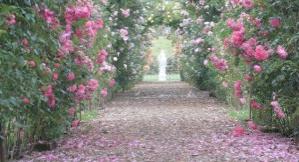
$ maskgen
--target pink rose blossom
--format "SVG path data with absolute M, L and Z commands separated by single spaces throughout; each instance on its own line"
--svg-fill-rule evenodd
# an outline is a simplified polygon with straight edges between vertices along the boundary
M 92 79 L 90 79 L 87 83 L 86 88 L 91 91 L 95 91 L 98 87 L 99 85 L 98 80 Z
M 280 58 L 282 59 L 286 59 L 288 55 L 288 54 L 283 46 L 280 45 L 278 46 L 276 51 Z
M 86 87 L 82 84 L 81 83 L 78 87 L 77 92 L 76 90 L 77 95 L 79 95 L 83 96 L 85 93 Z
M 241 3 L 244 8 L 249 9 L 253 8 L 254 6 L 253 0 L 242 0 L 242 2 Z
M 116 82 L 113 78 L 111 81 L 110 79 L 109 86 L 110 88 L 114 87 L 116 83 Z
M 44 9 L 42 13 L 42 17 L 51 27 L 51 29 L 55 29 L 59 26 L 59 22 L 57 18 L 56 19 L 54 11 L 49 10 L 51 9 L 45 8 L 47 9 Z
M 259 73 L 263 71 L 262 67 L 259 65 L 255 65 L 253 66 L 254 72 Z
M 34 60 L 31 60 L 27 62 L 28 66 L 31 68 L 35 68 L 36 66 L 36 64 Z
M 54 80 L 58 80 L 59 74 L 56 72 L 55 71 L 52 75 L 52 79 Z
M 72 93 L 76 92 L 77 88 L 77 85 L 75 84 L 70 86 L 67 88 L 67 92 L 68 91 Z
M 121 9 L 122 15 L 125 17 L 129 17 L 130 15 L 130 9 Z
M 232 34 L 231 38 L 231 42 L 234 46 L 239 47 L 241 46 L 245 39 L 245 37 L 243 32 L 234 31 Z
M 277 117 L 280 119 L 281 119 L 285 118 L 285 115 L 278 101 L 273 101 L 272 100 L 271 105 L 273 108 L 274 113 L 275 112 Z
M 74 80 L 75 78 L 75 74 L 73 72 L 69 72 L 67 75 L 67 80 L 70 81 Z
M 82 52 L 82 54 L 77 56 L 74 60 L 75 64 L 81 66 L 85 65 L 89 71 L 92 71 L 94 68 L 94 64 L 92 60 L 86 55 L 85 56 Z
M 217 69 L 221 71 L 225 71 L 226 70 L 229 68 L 228 65 L 227 61 L 225 59 L 221 59 L 219 58 L 215 55 L 212 55 L 209 57 L 212 63 L 215 67 Z
M 270 25 L 274 28 L 279 28 L 281 26 L 281 22 L 280 18 L 271 18 L 269 21 Z
M 129 33 L 128 30 L 125 28 L 119 30 L 120 35 L 124 41 L 126 41 L 130 38 L 128 37 Z
M 28 105 L 30 104 L 30 100 L 26 97 L 21 97 L 23 102 L 23 104 Z
M 252 77 L 248 74 L 245 74 L 244 79 L 248 81 L 252 81 Z
M 262 61 L 267 60 L 269 56 L 268 52 L 265 48 L 264 46 L 260 45 L 258 45 L 255 50 L 254 56 L 257 61 Z
M 196 38 L 198 39 L 192 40 L 192 44 L 197 45 L 198 45 L 204 42 L 204 39 L 200 38 Z
M 11 14 L 7 16 L 6 19 L 6 24 L 9 26 L 15 25 L 16 23 L 15 15 L 13 14 Z
M 257 42 L 255 38 L 250 38 L 250 39 L 246 41 L 241 45 L 241 49 L 244 51 L 243 55 L 246 59 L 251 60 L 254 56 L 255 50 L 254 50 L 256 46 Z
M 90 36 L 91 37 L 95 37 L 99 29 L 103 28 L 104 24 L 103 20 L 99 20 L 95 21 L 87 21 L 85 24 L 85 30 L 86 34 Z
M 28 39 L 24 38 L 23 38 L 21 42 L 22 46 L 26 48 L 30 47 L 29 46 L 29 42 Z
M 52 85 L 48 85 L 46 90 L 45 90 L 43 94 L 47 99 L 48 106 L 53 109 L 56 105 L 56 99 L 53 91 L 53 87 Z
M 59 68 L 60 66 L 60 64 L 59 63 L 55 63 L 54 66 L 55 68 Z
M 262 26 L 262 22 L 261 19 L 256 18 L 253 20 L 253 24 L 258 28 L 260 28 Z
M 107 88 L 103 88 L 101 91 L 101 95 L 104 97 L 106 97 L 108 95 L 108 91 Z
M 251 100 L 250 105 L 251 108 L 256 109 L 262 109 L 262 105 L 259 103 L 255 101 L 257 100 Z
M 242 84 L 241 80 L 237 80 L 239 81 L 235 81 L 234 86 L 234 95 L 238 98 L 242 98 L 242 92 L 241 85 L 242 87 L 241 83 Z
M 104 50 L 102 50 L 98 53 L 97 62 L 96 60 L 97 64 L 103 64 L 105 61 L 108 55 L 108 52 L 107 51 L 103 49 Z

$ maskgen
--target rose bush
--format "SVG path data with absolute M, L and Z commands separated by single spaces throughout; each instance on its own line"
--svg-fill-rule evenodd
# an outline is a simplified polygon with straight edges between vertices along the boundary
M 208 88 L 210 90 L 220 89 L 220 91 L 215 90 L 217 96 L 225 99 L 230 103 L 236 106 L 246 107 L 252 109 L 252 117 L 258 124 L 267 126 L 276 127 L 284 134 L 289 135 L 295 135 L 298 130 L 298 52 L 296 45 L 298 42 L 298 21 L 292 21 L 298 19 L 298 2 L 292 1 L 271 1 L 233 0 L 225 2 L 215 0 L 191 2 L 186 3 L 186 8 L 195 8 L 193 12 L 189 9 L 189 14 L 188 19 L 183 20 L 184 27 L 180 30 L 186 38 L 192 38 L 185 42 L 184 58 L 182 64 L 183 73 L 187 73 L 188 79 L 200 86 L 206 81 L 210 84 L 216 85 Z M 198 77 L 208 71 L 215 72 L 215 68 L 218 72 L 213 75 L 207 75 L 197 82 Z M 203 25 L 196 25 L 198 16 Z M 196 39 L 200 36 L 203 40 Z M 193 78 L 189 76 L 198 76 Z M 206 35 L 201 36 L 204 32 Z M 206 60 L 210 60 L 208 64 Z
M 5 1 L 0 4 L 1 17 L 0 20 L 0 37 L 1 41 L 0 60 L 1 70 L 0 107 L 1 145 L 6 141 L 8 154 L 11 158 L 19 153 L 26 147 L 28 143 L 33 143 L 38 140 L 50 140 L 59 136 L 66 131 L 69 126 L 77 126 L 80 122 L 81 111 L 99 105 L 100 94 L 105 90 L 106 94 L 114 89 L 114 75 L 115 67 L 110 64 L 109 48 L 109 30 L 104 26 L 109 18 L 103 16 L 101 9 L 105 7 L 103 3 L 95 3 L 90 0 L 79 0 L 74 2 L 59 1 L 55 2 L 49 1 L 27 1 L 21 2 Z

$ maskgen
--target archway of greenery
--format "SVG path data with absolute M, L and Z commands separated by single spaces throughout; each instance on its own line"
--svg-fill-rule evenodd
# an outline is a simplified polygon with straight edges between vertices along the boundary
M 298 104 L 299 81 L 298 60 L 298 22 L 294 21 L 298 19 L 298 11 L 299 5 L 297 1 L 287 1 L 233 0 L 229 1 L 215 0 L 186 1 L 182 0 L 171 1 L 167 0 L 108 0 L 95 1 L 91 0 L 54 1 L 50 0 L 2 0 L 0 6 L 0 66 L 0 80 L 1 84 L 0 93 L 0 161 L 17 156 L 31 144 L 41 140 L 50 140 L 59 137 L 71 127 L 77 127 L 85 113 L 100 106 L 116 92 L 130 88 L 136 83 L 141 81 L 144 74 L 145 58 L 153 38 L 161 34 L 151 29 L 163 26 L 171 28 L 171 32 L 167 36 L 173 43 L 178 60 L 182 79 L 204 90 L 209 90 L 211 95 L 223 100 L 234 107 L 239 108 L 249 121 L 249 127 L 254 128 L 256 123 L 279 131 L 284 134 L 294 136 L 298 135 Z

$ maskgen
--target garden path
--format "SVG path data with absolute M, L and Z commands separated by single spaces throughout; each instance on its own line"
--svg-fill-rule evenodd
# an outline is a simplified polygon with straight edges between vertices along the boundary
M 31 155 L 24 158 L 23 161 L 98 161 L 104 162 L 117 161 L 136 161 L 167 162 L 176 161 L 180 162 L 195 161 L 287 161 L 299 161 L 299 153 L 292 144 L 290 139 L 282 137 L 277 134 L 267 134 L 256 131 L 256 132 L 247 131 L 245 135 L 241 137 L 232 137 L 231 132 L 237 122 L 230 119 L 228 115 L 228 106 L 214 98 L 209 97 L 209 92 L 200 91 L 182 82 L 158 82 L 156 83 L 142 83 L 137 85 L 132 90 L 116 95 L 115 99 L 107 104 L 104 110 L 100 110 L 98 118 L 90 122 L 84 123 L 78 128 L 73 130 L 71 135 L 59 141 L 59 145 L 57 149 L 51 151 L 40 153 L 35 152 Z

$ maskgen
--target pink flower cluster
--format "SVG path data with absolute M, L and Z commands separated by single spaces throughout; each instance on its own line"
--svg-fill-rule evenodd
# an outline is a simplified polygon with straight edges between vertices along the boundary
M 239 98 L 240 102 L 243 103 L 244 101 L 242 90 L 242 81 L 241 80 L 237 80 L 236 82 L 235 80 L 234 87 L 234 96 L 238 98 Z
M 280 18 L 274 17 L 276 18 L 270 18 L 269 22 L 272 27 L 275 28 L 279 28 L 281 26 L 281 22 Z
M 262 109 L 262 105 L 255 100 L 251 100 L 250 103 L 250 107 L 254 109 Z
M 16 23 L 16 19 L 14 14 L 11 14 L 7 16 L 6 19 L 6 24 L 9 26 L 15 25 Z
M 52 77 L 52 78 L 54 81 L 58 80 L 59 74 L 57 72 L 53 72 Z
M 285 115 L 278 101 L 273 101 L 272 100 L 271 105 L 273 108 L 274 112 L 275 112 L 277 117 L 280 119 L 286 118 L 285 117 Z
M 111 81 L 110 79 L 109 86 L 110 88 L 114 87 L 116 83 L 116 82 L 113 78 Z
M 264 46 L 260 45 L 257 45 L 255 51 L 254 56 L 257 61 L 264 61 L 268 59 L 269 55 L 268 51 L 266 50 Z
M 241 48 L 243 50 L 243 54 L 242 54 L 245 59 L 247 60 L 251 60 L 254 56 L 255 52 L 255 48 L 257 44 L 257 40 L 254 38 L 250 38 L 250 39 L 242 43 Z
M 85 31 L 87 34 L 88 35 L 91 37 L 95 37 L 99 29 L 102 29 L 104 27 L 104 23 L 103 20 L 99 19 L 101 20 L 93 21 L 87 21 L 85 24 Z
M 108 55 L 108 52 L 107 51 L 103 49 L 104 50 L 102 50 L 98 53 L 97 60 L 96 62 L 98 62 L 96 63 L 100 65 L 104 63 Z
M 194 45 L 198 45 L 204 42 L 204 39 L 200 38 L 196 38 L 198 39 L 192 40 L 192 44 Z
M 107 88 L 103 88 L 101 91 L 101 93 L 102 97 L 106 97 L 108 95 L 108 91 Z
M 129 33 L 127 29 L 127 28 L 123 28 L 119 30 L 120 35 L 123 40 L 126 41 L 129 39 L 129 35 L 128 37 Z
M 42 11 L 41 15 L 44 20 L 50 25 L 51 29 L 55 29 L 59 26 L 59 22 L 55 15 L 54 11 L 49 10 L 51 9 L 46 8 Z
M 78 1 L 76 5 L 74 6 L 70 6 L 66 8 L 64 15 L 65 21 L 66 19 L 67 24 L 71 24 L 71 23 L 80 19 L 87 19 L 91 17 L 92 10 L 93 6 L 90 2 L 86 1 Z
M 73 81 L 75 79 L 75 75 L 74 72 L 69 72 L 67 75 L 67 80 L 69 81 Z
M 221 71 L 224 71 L 228 69 L 229 68 L 228 65 L 227 60 L 223 59 L 224 58 L 219 58 L 215 55 L 211 55 L 209 58 L 214 66 L 215 66 L 215 68 Z
M 61 46 L 60 47 L 58 50 L 58 57 L 61 58 L 68 54 L 69 54 L 69 53 L 74 51 L 73 43 L 71 39 L 71 32 L 69 31 L 70 32 L 64 31 L 66 32 L 62 32 L 59 37 L 59 41 Z
M 20 97 L 22 100 L 24 105 L 26 105 L 30 104 L 30 99 L 29 99 L 26 97 L 22 97 L 24 96 Z
M 245 28 L 242 22 L 238 21 L 235 21 L 231 19 L 228 19 L 227 22 L 227 26 L 233 31 L 231 36 L 230 38 L 225 40 L 225 42 L 224 40 L 225 46 L 232 45 L 233 47 L 241 49 L 243 51 L 242 55 L 247 61 L 251 61 L 254 59 L 258 61 L 263 61 L 267 60 L 270 54 L 269 54 L 271 50 L 268 50 L 265 46 L 261 45 L 258 45 L 257 42 L 256 38 L 251 38 L 247 40 L 245 38 Z
M 76 101 L 79 102 L 83 100 L 87 100 L 91 98 L 93 93 L 96 91 L 99 86 L 99 84 L 97 80 L 95 79 L 91 79 L 87 81 L 85 85 L 84 84 L 80 84 L 78 87 L 76 84 L 69 86 L 67 90 L 72 93 L 74 94 L 75 98 Z
M 254 65 L 253 68 L 254 72 L 259 73 L 263 71 L 262 67 L 259 65 Z
M 43 94 L 47 99 L 48 106 L 52 109 L 55 108 L 56 104 L 56 99 L 54 94 L 53 87 L 52 85 L 48 85 L 46 89 L 43 93 Z
M 89 71 L 92 71 L 94 68 L 94 64 L 92 60 L 86 55 L 85 56 L 82 52 L 82 54 L 80 54 L 76 57 L 74 61 L 76 65 L 82 66 L 81 67 L 85 65 Z
M 280 45 L 278 46 L 276 51 L 280 58 L 282 59 L 286 59 L 288 55 L 288 53 L 287 53 L 285 48 L 282 46 Z
M 248 9 L 250 9 L 254 7 L 254 3 L 253 0 L 230 0 L 231 3 L 235 5 L 240 5 L 245 8 Z
M 115 67 L 111 65 L 106 62 L 103 62 L 103 63 L 99 69 L 99 71 L 104 72 L 111 72 L 115 70 Z
M 231 19 L 228 19 L 227 22 L 227 26 L 231 29 L 233 30 L 232 37 L 231 35 L 230 42 L 231 44 L 236 47 L 240 47 L 244 41 L 245 39 L 245 28 L 243 23 L 239 21 L 235 21 Z
M 130 16 L 130 9 L 120 9 L 122 13 L 123 16 L 127 18 L 128 17 Z

